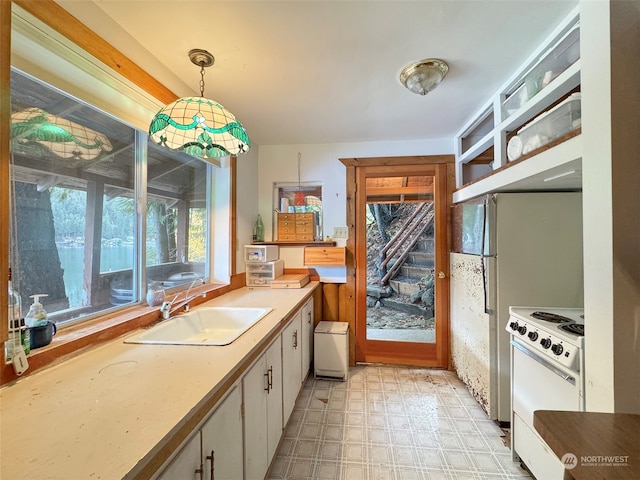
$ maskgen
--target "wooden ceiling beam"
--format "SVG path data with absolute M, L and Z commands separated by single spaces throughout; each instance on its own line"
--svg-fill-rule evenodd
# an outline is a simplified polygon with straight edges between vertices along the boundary
M 416 195 L 423 194 L 428 195 L 433 194 L 434 191 L 433 186 L 421 186 L 417 187 L 407 187 L 389 188 L 367 187 L 366 192 L 367 196 L 383 196 L 387 195 L 391 196 L 406 195 Z

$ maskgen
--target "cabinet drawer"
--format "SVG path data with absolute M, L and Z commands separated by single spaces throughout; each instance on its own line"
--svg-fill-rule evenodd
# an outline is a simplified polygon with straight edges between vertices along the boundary
M 314 214 L 312 213 L 298 213 L 300 214 L 296 214 L 296 222 L 300 223 L 301 222 L 308 222 L 313 223 L 314 221 Z
M 278 228 L 295 228 L 296 222 L 293 220 L 280 220 L 278 223 Z
M 342 266 L 346 265 L 346 251 L 345 247 L 330 247 L 326 248 L 310 247 L 306 247 L 304 250 L 304 265 L 337 266 Z
M 295 232 L 298 234 L 312 234 L 313 236 L 314 229 L 312 225 L 296 225 Z
M 279 235 L 282 234 L 293 234 L 296 232 L 296 228 L 295 225 L 292 225 L 288 226 L 280 226 L 278 227 L 278 231 Z
M 296 235 L 296 240 L 299 241 L 306 241 L 310 242 L 314 241 L 314 237 L 312 232 L 310 233 L 308 233 L 302 234 L 298 232 Z
M 280 259 L 272 262 L 254 263 L 246 263 L 246 284 L 251 286 L 264 285 L 270 285 L 271 281 L 283 274 L 284 264 L 283 260 Z
M 297 240 L 296 235 L 295 233 L 281 233 L 279 232 L 278 236 L 278 240 L 281 241 L 295 241 Z

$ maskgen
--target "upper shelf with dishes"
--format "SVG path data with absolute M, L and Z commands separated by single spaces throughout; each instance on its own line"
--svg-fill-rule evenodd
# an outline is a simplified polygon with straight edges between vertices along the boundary
M 456 189 L 453 200 L 457 202 L 495 191 L 573 189 L 580 189 L 581 148 L 580 67 L 580 34 L 578 9 L 576 7 L 542 44 L 472 118 L 456 136 Z

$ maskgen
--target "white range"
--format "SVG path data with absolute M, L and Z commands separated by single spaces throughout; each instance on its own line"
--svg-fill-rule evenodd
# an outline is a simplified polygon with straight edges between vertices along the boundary
M 511 360 L 512 452 L 514 460 L 519 461 L 539 480 L 562 480 L 564 476 L 564 465 L 533 428 L 533 411 L 541 410 L 585 411 L 584 389 L 584 314 L 582 308 L 553 308 L 509 307 L 510 316 L 506 329 L 511 335 Z

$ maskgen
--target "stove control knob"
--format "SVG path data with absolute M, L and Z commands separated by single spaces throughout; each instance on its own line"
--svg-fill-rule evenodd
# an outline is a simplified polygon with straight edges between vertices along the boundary
M 556 355 L 560 355 L 563 351 L 563 345 L 561 344 L 554 344 L 551 348 L 552 352 Z
M 538 333 L 534 331 L 530 332 L 529 331 L 528 338 L 532 341 L 536 341 L 538 338 Z
M 552 342 L 550 338 L 545 338 L 540 341 L 541 346 L 545 349 L 547 349 L 550 347 L 551 347 Z
M 525 325 L 521 326 L 519 326 L 517 330 L 520 335 L 525 335 L 525 334 L 527 331 L 527 329 Z
M 518 323 L 515 321 L 513 321 L 509 323 L 509 327 L 513 330 L 515 331 L 518 330 Z

